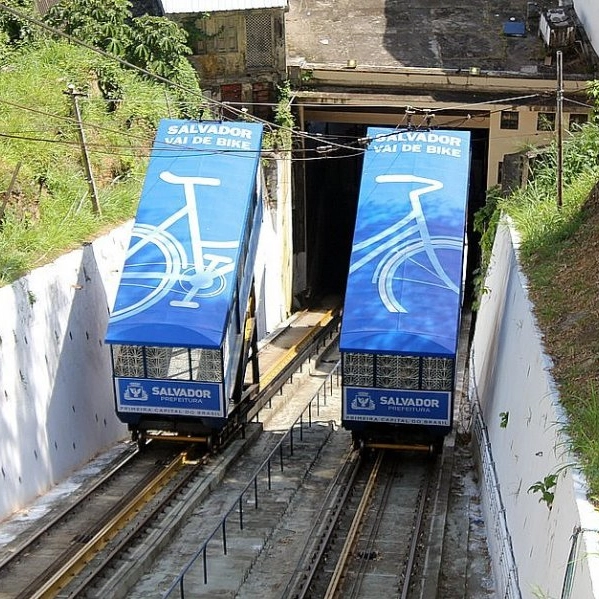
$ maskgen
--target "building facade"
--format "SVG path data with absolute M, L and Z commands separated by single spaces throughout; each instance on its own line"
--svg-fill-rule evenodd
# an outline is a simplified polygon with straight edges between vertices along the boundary
M 285 15 L 288 0 L 161 0 L 162 11 L 165 16 L 175 21 L 187 31 L 192 52 L 190 61 L 198 72 L 203 93 L 212 100 L 229 103 L 238 109 L 246 106 L 252 113 L 264 118 L 271 117 L 269 105 L 276 100 L 277 86 L 286 76 L 285 35 Z

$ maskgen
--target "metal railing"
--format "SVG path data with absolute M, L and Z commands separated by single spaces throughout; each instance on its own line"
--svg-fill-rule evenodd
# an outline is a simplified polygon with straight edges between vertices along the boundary
M 288 441 L 291 456 L 293 455 L 294 431 L 299 424 L 299 430 L 300 440 L 303 440 L 303 433 L 304 419 L 307 418 L 308 426 L 312 427 L 312 414 L 314 403 L 316 410 L 316 417 L 320 416 L 320 407 L 326 405 L 328 395 L 332 395 L 334 385 L 338 388 L 340 384 L 339 367 L 339 361 L 327 376 L 315 394 L 308 402 L 300 414 L 257 469 L 210 535 L 203 542 L 162 597 L 166 599 L 171 596 L 174 591 L 179 588 L 179 599 L 185 599 L 185 577 L 200 558 L 202 559 L 204 585 L 208 583 L 208 558 L 207 553 L 209 544 L 220 539 L 223 549 L 223 555 L 227 555 L 227 522 L 237 511 L 239 515 L 239 529 L 243 530 L 244 526 L 243 517 L 243 497 L 252 489 L 254 498 L 254 509 L 258 509 L 259 497 L 258 480 L 266 470 L 267 485 L 269 492 L 271 488 L 271 479 L 272 463 L 278 460 L 280 471 L 284 471 L 283 445 Z
M 504 599 L 522 599 L 518 575 L 518 570 L 514 555 L 511 537 L 506 519 L 506 512 L 504 507 L 487 429 L 483 419 L 479 403 L 476 399 L 472 405 L 473 413 L 472 431 L 477 441 L 480 462 L 483 475 L 481 484 L 485 491 L 490 521 L 487 525 L 489 533 L 488 542 L 490 547 L 498 557 L 497 565 L 494 571 L 498 588 L 498 595 Z

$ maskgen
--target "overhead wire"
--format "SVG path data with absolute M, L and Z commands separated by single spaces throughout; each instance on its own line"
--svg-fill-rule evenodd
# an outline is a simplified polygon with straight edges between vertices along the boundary
M 74 117 L 52 113 L 6 100 L 0 99 L 0 104 L 4 104 L 16 108 L 46 117 L 68 122 L 74 124 L 78 122 Z M 86 128 L 119 135 L 126 135 L 128 140 L 132 138 L 139 140 L 142 150 L 147 146 L 147 138 L 140 136 L 133 135 L 129 132 L 125 132 L 88 121 L 83 121 Z M 25 141 L 43 141 L 55 143 L 67 143 L 66 140 L 52 139 L 29 138 L 24 135 L 26 132 L 21 131 L 18 133 L 0 133 L 1 137 L 16 139 L 21 139 Z M 127 148 L 135 151 L 136 147 L 131 145 L 122 146 L 111 144 L 107 152 L 117 149 Z M 88 140 L 88 146 L 96 148 L 94 151 L 100 151 L 101 145 Z M 317 149 L 303 148 L 299 149 L 297 148 L 293 151 L 296 153 L 300 151 L 306 152 L 313 151 L 317 151 Z M 345 144 L 344 147 L 349 150 L 355 150 L 355 146 L 350 146 Z M 198 151 L 196 147 L 190 146 L 186 148 L 190 151 Z M 316 141 L 321 142 L 321 136 L 311 136 Z M 185 145 L 176 147 L 177 151 L 186 149 Z M 324 140 L 326 142 L 326 136 L 322 136 Z M 254 150 L 251 152 L 259 152 L 259 150 Z M 269 147 L 264 150 L 269 151 Z
M 323 136 L 301 131 L 276 124 L 248 113 L 246 105 L 278 106 L 274 103 L 221 102 L 208 97 L 203 94 L 127 61 L 117 56 L 89 44 L 16 9 L 0 3 L 0 9 L 16 17 L 27 21 L 53 34 L 64 38 L 73 43 L 117 62 L 125 67 L 139 72 L 162 83 L 196 97 L 208 107 L 216 107 L 221 114 L 225 109 L 237 115 L 243 120 L 261 123 L 269 129 L 283 131 L 291 135 L 293 139 L 309 140 L 318 143 L 323 140 Z M 358 108 L 379 107 L 404 109 L 403 118 L 396 126 L 396 130 L 402 127 L 414 128 L 413 121 L 414 114 L 422 114 L 423 118 L 418 128 L 432 127 L 435 116 L 447 111 L 468 109 L 495 104 L 513 103 L 542 96 L 550 96 L 552 92 L 546 92 L 507 97 L 503 97 L 465 104 L 421 108 L 410 105 L 400 107 L 392 104 L 366 103 L 354 105 Z M 336 142 L 337 136 L 326 137 L 326 142 L 331 148 L 325 151 L 321 148 L 319 152 L 321 159 L 328 159 L 333 150 L 355 151 L 357 147 L 363 146 L 363 138 L 356 137 L 355 142 L 343 143 Z M 456 118 L 456 122 L 462 124 L 472 117 L 469 115 Z M 322 104 L 301 103 L 302 107 L 316 107 L 323 108 Z M 586 107 L 591 106 L 569 99 L 567 100 Z M 70 119 L 66 116 L 47 115 L 56 118 Z M 92 123 L 85 123 L 86 126 L 102 128 Z M 589 83 L 588 90 L 593 86 Z M 11 102 L 0 100 L 7 104 Z M 290 106 L 293 98 L 289 102 Z
M 294 136 L 306 139 L 313 139 L 310 134 L 276 124 L 251 114 L 241 109 L 236 108 L 232 103 L 217 101 L 169 79 L 140 67 L 121 58 L 85 42 L 16 9 L 0 3 L 0 9 L 16 17 L 27 21 L 55 35 L 65 38 L 70 42 L 85 48 L 106 58 L 117 62 L 123 66 L 141 73 L 160 82 L 196 97 L 208 106 L 216 107 L 220 111 L 228 110 L 234 112 L 240 118 L 261 124 L 269 129 L 277 129 L 288 133 Z M 340 149 L 354 150 L 354 147 L 345 147 L 330 140 L 330 143 Z

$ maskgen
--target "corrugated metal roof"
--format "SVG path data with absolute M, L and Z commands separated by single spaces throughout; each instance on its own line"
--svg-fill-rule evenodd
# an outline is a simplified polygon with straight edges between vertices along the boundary
M 183 13 L 187 14 L 247 10 L 255 9 L 278 8 L 286 8 L 288 4 L 288 0 L 160 0 L 162 6 L 165 14 L 172 14 Z

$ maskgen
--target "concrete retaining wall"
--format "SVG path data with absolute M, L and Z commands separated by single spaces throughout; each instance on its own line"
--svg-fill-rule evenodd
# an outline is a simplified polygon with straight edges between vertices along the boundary
M 66 255 L 10 285 L 0 289 L 0 427 L 0 519 L 28 503 L 65 477 L 87 460 L 126 436 L 126 428 L 115 418 L 108 349 L 103 343 L 109 308 L 113 300 L 130 228 L 122 227 L 111 234 Z
M 599 515 L 586 500 L 584 480 L 576 468 L 563 428 L 565 419 L 550 372 L 551 362 L 544 354 L 542 342 L 528 297 L 526 282 L 517 260 L 517 242 L 511 229 L 504 223 L 497 235 L 492 261 L 486 282 L 486 289 L 477 318 L 470 363 L 470 397 L 474 416 L 473 429 L 480 451 L 480 463 L 483 498 L 498 597 L 599 599 Z M 558 475 L 556 487 L 547 489 L 555 495 L 551 506 L 529 488 L 554 474 Z
M 0 477 L 0 520 L 29 504 L 95 456 L 128 436 L 126 428 L 115 416 L 109 348 L 103 344 L 109 311 L 113 305 L 132 225 L 132 221 L 109 234 L 35 271 L 10 286 L 0 288 Z M 265 214 L 259 242 L 255 273 L 259 337 L 265 336 L 289 315 L 291 301 L 290 256 L 291 204 L 289 200 L 290 163 L 282 158 L 276 162 L 277 197 L 265 202 Z

